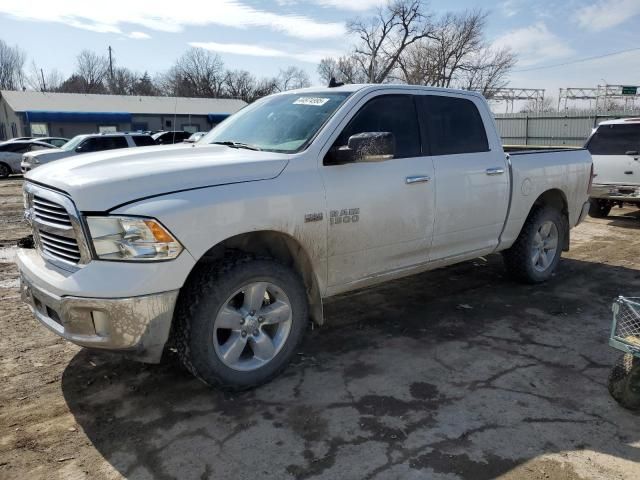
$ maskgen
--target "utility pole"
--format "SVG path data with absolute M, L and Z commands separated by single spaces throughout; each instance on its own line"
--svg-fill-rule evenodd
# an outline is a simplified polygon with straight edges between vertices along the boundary
M 112 52 L 112 47 L 110 46 L 108 46 L 109 62 L 109 67 L 110 79 L 113 80 L 113 71 Z
M 46 85 L 43 72 L 43 70 L 41 67 L 40 71 L 41 69 L 42 85 L 42 92 L 46 92 Z

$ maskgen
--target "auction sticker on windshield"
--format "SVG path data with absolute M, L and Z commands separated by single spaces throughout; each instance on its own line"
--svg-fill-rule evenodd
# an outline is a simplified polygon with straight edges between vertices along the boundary
M 313 97 L 300 97 L 292 103 L 295 105 L 301 105 L 322 106 L 330 100 L 329 98 Z

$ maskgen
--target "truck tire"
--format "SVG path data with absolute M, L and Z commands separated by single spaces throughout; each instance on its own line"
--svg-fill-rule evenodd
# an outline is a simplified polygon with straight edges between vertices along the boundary
M 630 354 L 622 354 L 618 359 L 611 371 L 608 380 L 608 389 L 611 395 L 619 404 L 625 408 L 633 410 L 640 409 L 640 359 Z
M 0 178 L 7 178 L 11 173 L 11 169 L 7 164 L 3 163 L 0 162 Z
M 563 245 L 566 239 L 566 222 L 562 215 L 556 208 L 548 207 L 536 207 L 528 217 L 515 243 L 507 250 L 503 252 L 503 258 L 507 270 L 512 277 L 524 283 L 538 283 L 548 280 L 553 273 L 559 262 Z
M 611 203 L 605 200 L 589 198 L 589 203 L 590 201 L 589 215 L 594 218 L 606 218 L 609 214 L 612 207 Z
M 185 286 L 181 294 L 176 313 L 175 337 L 178 354 L 181 361 L 190 372 L 206 384 L 233 391 L 249 389 L 270 381 L 285 368 L 293 356 L 305 333 L 308 322 L 308 304 L 304 285 L 298 274 L 290 268 L 270 258 L 258 258 L 247 255 L 237 255 L 218 264 L 200 267 Z

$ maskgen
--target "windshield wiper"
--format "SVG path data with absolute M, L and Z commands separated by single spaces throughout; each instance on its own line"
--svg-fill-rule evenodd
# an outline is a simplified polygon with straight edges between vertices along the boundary
M 224 145 L 233 148 L 241 148 L 258 151 L 262 151 L 260 150 L 262 149 L 256 146 L 240 142 L 228 141 L 215 141 L 217 142 L 212 142 L 212 144 Z

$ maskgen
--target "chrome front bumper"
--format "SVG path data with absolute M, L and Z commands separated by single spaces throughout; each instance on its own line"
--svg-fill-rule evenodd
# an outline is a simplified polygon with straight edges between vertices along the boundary
M 612 185 L 603 185 L 593 184 L 590 196 L 592 198 L 603 199 L 605 200 L 618 201 L 640 203 L 640 186 Z
M 26 302 L 36 318 L 49 329 L 67 340 L 84 347 L 105 349 L 125 352 L 137 360 L 149 363 L 156 363 L 160 361 L 164 347 L 169 335 L 174 309 L 179 291 L 175 290 L 156 294 L 126 298 L 88 298 L 68 296 L 58 296 L 43 289 L 30 282 L 26 276 L 21 274 L 21 297 Z

